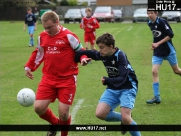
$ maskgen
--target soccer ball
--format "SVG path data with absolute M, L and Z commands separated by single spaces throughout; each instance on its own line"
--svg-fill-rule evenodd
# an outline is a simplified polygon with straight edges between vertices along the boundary
M 35 94 L 33 90 L 29 88 L 24 88 L 20 90 L 17 95 L 17 99 L 20 105 L 25 106 L 23 107 L 28 107 L 32 105 L 33 105 L 33 104 L 35 100 Z

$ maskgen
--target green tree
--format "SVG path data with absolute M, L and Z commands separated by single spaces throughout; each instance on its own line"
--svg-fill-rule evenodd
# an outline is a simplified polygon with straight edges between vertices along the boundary
M 68 2 L 70 6 L 74 6 L 78 4 L 78 1 L 76 0 L 69 0 Z
M 60 5 L 64 6 L 68 6 L 69 4 L 67 0 L 62 0 L 60 3 Z

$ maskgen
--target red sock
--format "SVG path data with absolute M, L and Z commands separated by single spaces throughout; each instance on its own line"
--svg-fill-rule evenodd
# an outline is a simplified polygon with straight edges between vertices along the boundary
M 71 121 L 71 115 L 67 121 L 63 121 L 59 119 L 60 125 L 70 125 Z M 68 135 L 68 131 L 61 131 L 61 136 L 67 136 Z
M 53 114 L 50 108 L 48 108 L 46 112 L 42 115 L 39 115 L 39 117 L 49 122 L 49 123 L 53 125 L 57 125 L 59 123 L 59 119 Z

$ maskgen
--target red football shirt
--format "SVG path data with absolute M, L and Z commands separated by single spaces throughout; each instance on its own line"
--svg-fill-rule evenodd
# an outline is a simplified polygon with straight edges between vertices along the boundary
M 98 23 L 97 19 L 92 16 L 90 18 L 86 17 L 82 18 L 81 25 L 80 23 L 80 28 L 84 28 L 84 31 L 87 32 L 93 32 L 100 27 L 99 23 Z M 88 25 L 88 23 L 91 27 L 92 25 L 92 28 L 89 28 Z
M 31 71 L 35 71 L 39 66 L 42 62 L 44 62 L 43 69 L 42 68 L 43 75 L 47 76 L 50 78 L 56 78 L 79 74 L 78 73 L 78 64 L 74 61 L 75 51 L 79 50 L 83 48 L 77 36 L 73 33 L 67 29 L 62 26 L 60 26 L 60 30 L 59 31 L 56 35 L 52 36 L 51 36 L 46 32 L 45 31 L 41 33 L 40 34 L 38 40 L 38 44 L 37 48 L 33 51 L 31 56 L 29 60 L 25 65 L 25 69 L 30 69 Z

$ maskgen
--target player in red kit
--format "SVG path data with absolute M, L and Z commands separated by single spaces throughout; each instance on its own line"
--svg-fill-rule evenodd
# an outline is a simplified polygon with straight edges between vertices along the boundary
M 86 14 L 87 16 L 82 19 L 80 26 L 81 29 L 84 29 L 85 33 L 84 34 L 84 39 L 85 45 L 87 50 L 88 49 L 88 45 L 90 41 L 91 47 L 92 50 L 96 50 L 96 48 L 94 46 L 96 38 L 96 28 L 97 30 L 100 26 L 97 20 L 97 19 L 92 16 L 92 9 L 90 8 L 86 8 Z
M 47 121 L 51 124 L 49 132 L 48 131 L 47 136 L 56 136 L 57 126 L 60 125 L 70 125 L 71 119 L 71 115 L 69 114 L 70 108 L 73 102 L 76 90 L 76 76 L 78 73 L 78 64 L 74 60 L 75 55 L 76 51 L 83 49 L 83 48 L 77 36 L 73 33 L 64 27 L 59 25 L 59 17 L 54 11 L 48 11 L 43 14 L 41 18 L 42 24 L 45 30 L 41 32 L 38 38 L 38 43 L 37 47 L 33 52 L 25 66 L 26 76 L 33 80 L 34 77 L 32 73 L 38 68 L 43 61 L 44 64 L 42 70 L 43 75 L 38 87 L 36 94 L 36 99 L 34 104 L 34 108 L 35 112 L 39 115 L 39 117 Z M 50 103 L 55 101 L 56 97 L 59 101 L 58 111 L 59 113 L 59 117 L 56 117 L 52 112 L 50 108 L 48 107 Z M 61 131 L 61 136 L 68 136 L 68 131 Z M 86 56 L 82 56 L 81 61 L 83 64 Z

